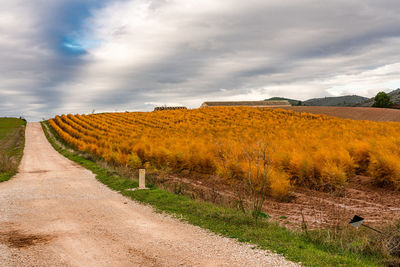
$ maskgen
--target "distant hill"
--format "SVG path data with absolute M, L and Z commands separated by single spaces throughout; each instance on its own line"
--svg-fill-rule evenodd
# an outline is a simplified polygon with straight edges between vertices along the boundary
M 360 107 L 371 107 L 374 102 L 374 98 L 369 98 L 356 95 L 345 95 L 347 96 L 329 97 L 319 98 L 315 98 L 303 101 L 288 98 L 280 97 L 273 97 L 264 100 L 285 100 L 289 101 L 292 106 L 344 106 L 353 107 L 351 106 Z M 399 88 L 387 94 L 390 96 L 391 100 L 395 106 L 400 106 L 400 88 Z
M 265 99 L 265 101 L 281 100 L 286 100 L 293 106 L 298 106 L 302 104 L 302 101 L 298 100 L 291 99 L 282 97 L 271 97 L 273 98 Z
M 393 105 L 399 106 L 400 104 L 400 88 L 399 88 L 387 94 L 390 96 L 391 100 L 393 103 Z M 363 102 L 358 105 L 359 106 L 367 107 L 371 107 L 372 106 L 374 102 L 374 98 L 370 98 Z
M 358 104 L 364 103 L 364 102 L 369 100 L 369 98 L 364 97 L 356 95 L 348 95 L 346 96 L 332 97 L 316 98 L 310 99 L 303 102 L 303 105 L 308 106 L 354 106 Z
M 303 101 L 292 99 L 281 97 L 274 97 L 264 100 L 285 100 L 289 101 L 292 106 L 351 106 L 360 105 L 371 99 L 365 97 L 354 95 L 347 95 L 349 96 L 329 97 L 319 98 L 315 98 L 304 101 Z

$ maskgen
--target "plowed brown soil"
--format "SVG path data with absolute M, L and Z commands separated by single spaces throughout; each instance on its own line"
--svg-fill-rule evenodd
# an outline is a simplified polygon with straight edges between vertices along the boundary
M 265 202 L 263 210 L 272 217 L 272 219 L 290 228 L 299 229 L 304 219 L 309 228 L 324 228 L 328 226 L 346 226 L 351 219 L 356 214 L 366 219 L 366 223 L 377 227 L 400 220 L 400 191 L 393 190 L 389 188 L 380 188 L 375 185 L 370 177 L 361 176 L 357 176 L 349 180 L 344 189 L 329 193 L 312 190 L 305 188 L 295 188 L 292 193 L 292 197 L 289 201 L 283 202 L 270 197 Z M 173 190 L 179 187 L 185 188 L 185 193 L 192 196 L 221 204 L 232 205 L 236 203 L 234 194 L 230 187 L 216 177 L 196 177 L 192 175 L 185 177 L 180 177 L 169 175 L 159 179 L 159 183 L 163 186 Z
M 371 107 L 338 107 L 316 106 L 293 106 L 291 107 L 283 107 L 283 109 L 292 110 L 298 112 L 302 112 L 318 114 L 322 114 L 342 118 L 358 120 L 384 121 L 400 121 L 400 109 L 373 108 Z
M 332 193 L 319 192 L 307 189 L 297 188 L 294 192 L 295 199 L 288 203 L 283 203 L 272 200 L 266 204 L 266 210 L 278 220 L 289 226 L 299 226 L 302 222 L 302 212 L 306 222 L 312 228 L 329 226 L 346 225 L 354 215 L 358 215 L 366 219 L 366 223 L 378 227 L 400 220 L 400 192 L 386 188 L 379 188 L 374 185 L 369 177 L 358 176 L 351 179 L 345 189 L 340 192 Z M 288 219 L 278 219 L 285 215 Z

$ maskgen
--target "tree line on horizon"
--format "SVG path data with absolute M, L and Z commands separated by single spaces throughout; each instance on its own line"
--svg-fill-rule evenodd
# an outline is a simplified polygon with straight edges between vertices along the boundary
M 314 98 L 303 101 L 298 100 L 289 98 L 281 97 L 273 97 L 264 100 L 285 100 L 289 101 L 292 106 L 331 106 L 366 107 L 374 107 L 391 108 L 395 106 L 400 106 L 400 88 L 389 93 L 379 92 L 375 97 L 371 98 L 367 98 L 362 96 L 354 95 L 348 95 L 344 96 L 332 97 Z

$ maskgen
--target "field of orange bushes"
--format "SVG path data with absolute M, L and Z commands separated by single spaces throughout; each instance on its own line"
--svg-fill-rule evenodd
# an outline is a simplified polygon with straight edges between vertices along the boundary
M 357 121 L 277 109 L 267 109 L 244 107 L 216 107 L 191 110 L 179 110 L 148 112 L 109 113 L 86 115 L 62 115 L 49 120 L 50 125 L 66 142 L 81 151 L 85 151 L 98 156 L 110 163 L 118 165 L 125 165 L 135 169 L 145 166 L 158 169 L 165 168 L 177 173 L 183 170 L 220 176 L 234 182 L 252 177 L 258 186 L 262 186 L 261 180 L 266 179 L 268 187 L 273 195 L 281 196 L 287 194 L 293 185 L 299 185 L 317 189 L 332 189 L 344 186 L 349 178 L 356 174 L 372 176 L 377 185 L 400 188 L 400 122 L 390 122 Z

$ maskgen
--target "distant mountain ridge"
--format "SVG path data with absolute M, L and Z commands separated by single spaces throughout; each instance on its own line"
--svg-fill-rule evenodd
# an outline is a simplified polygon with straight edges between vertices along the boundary
M 355 106 L 359 106 L 370 107 L 374 102 L 374 98 L 369 98 L 361 96 L 355 95 L 345 95 L 347 96 L 330 97 L 318 98 L 314 98 L 303 101 L 288 98 L 280 97 L 274 97 L 264 100 L 287 100 L 294 106 L 300 106 L 298 105 L 307 106 L 349 106 L 347 107 Z M 393 104 L 397 106 L 400 105 L 400 88 L 399 88 L 387 94 L 391 97 Z
M 354 106 L 354 105 L 362 103 L 368 100 L 369 100 L 369 98 L 356 95 L 348 95 L 344 96 L 332 97 L 316 98 L 310 99 L 303 102 L 303 105 L 310 106 Z

